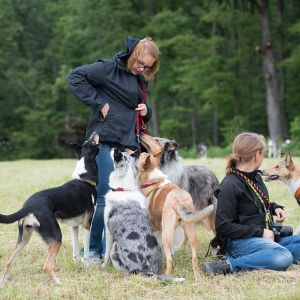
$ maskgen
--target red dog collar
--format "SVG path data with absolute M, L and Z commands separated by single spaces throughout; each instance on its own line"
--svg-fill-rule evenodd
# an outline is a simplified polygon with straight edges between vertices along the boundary
M 294 195 L 297 201 L 298 205 L 300 205 L 300 188 L 299 186 L 295 193 L 295 195 Z
M 122 192 L 127 191 L 123 188 L 119 187 L 119 188 L 114 189 L 116 188 L 111 188 L 111 190 L 115 192 L 122 191 Z
M 143 189 L 144 189 L 155 184 L 157 184 L 157 182 L 153 182 L 153 183 L 146 184 L 148 183 L 140 185 L 140 188 Z

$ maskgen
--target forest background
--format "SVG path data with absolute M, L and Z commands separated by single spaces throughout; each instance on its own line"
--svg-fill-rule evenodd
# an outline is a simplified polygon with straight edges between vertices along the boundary
M 295 155 L 300 155 L 300 86 L 299 82 L 300 58 L 300 0 L 184 0 L 87 0 L 0 0 L 0 160 L 28 158 L 56 158 L 72 156 L 71 152 L 66 149 L 69 142 L 82 142 L 85 137 L 85 131 L 90 111 L 71 94 L 67 82 L 67 75 L 74 67 L 93 62 L 100 58 L 110 58 L 125 47 L 124 40 L 129 35 L 141 37 L 150 36 L 157 42 L 161 51 L 161 68 L 155 80 L 150 86 L 149 102 L 154 113 L 150 129 L 151 134 L 175 139 L 186 152 L 192 154 L 199 142 L 209 146 L 211 155 L 227 152 L 234 135 L 244 130 L 259 132 L 279 143 L 288 138 L 293 140 L 288 149 Z

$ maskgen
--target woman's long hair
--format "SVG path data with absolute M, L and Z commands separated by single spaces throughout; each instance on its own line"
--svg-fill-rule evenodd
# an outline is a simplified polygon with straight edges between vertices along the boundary
M 146 37 L 138 42 L 129 58 L 127 64 L 128 69 L 131 69 L 138 59 L 139 56 L 145 53 L 147 53 L 152 56 L 155 60 L 154 64 L 153 65 L 150 69 L 144 69 L 144 76 L 147 81 L 153 80 L 156 73 L 158 72 L 160 64 L 159 63 L 159 58 L 160 52 L 158 47 L 154 41 L 150 37 Z
M 264 136 L 256 133 L 248 132 L 244 132 L 235 137 L 232 147 L 232 153 L 229 157 L 227 162 L 226 171 L 226 175 L 230 174 L 233 167 L 234 169 L 239 162 L 249 162 L 258 151 L 262 151 L 263 152 L 266 147 L 266 144 Z

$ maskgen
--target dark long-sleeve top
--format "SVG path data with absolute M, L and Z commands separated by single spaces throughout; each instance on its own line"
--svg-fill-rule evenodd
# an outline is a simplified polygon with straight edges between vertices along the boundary
M 225 241 L 229 239 L 238 239 L 254 237 L 262 237 L 265 226 L 265 209 L 259 199 L 245 181 L 241 179 L 238 175 L 232 173 L 226 176 L 221 183 L 218 196 L 217 194 L 218 202 L 216 217 L 216 225 L 217 237 L 221 240 Z M 251 173 L 242 172 L 250 179 L 268 196 L 268 191 L 258 171 L 255 171 Z M 284 208 L 274 203 L 270 203 L 270 211 L 274 216 L 276 207 Z
M 142 84 L 147 91 L 147 83 L 143 76 L 132 74 L 127 68 L 127 61 L 134 48 L 140 39 L 128 37 L 126 41 L 127 50 L 116 54 L 113 59 L 101 59 L 94 63 L 75 68 L 69 75 L 68 79 L 71 89 L 80 101 L 91 107 L 92 113 L 87 128 L 87 138 L 95 131 L 99 134 L 100 141 L 133 148 L 139 146 L 136 136 L 136 114 L 135 110 L 144 98 L 144 94 Z M 107 102 L 110 108 L 105 119 L 102 116 L 101 110 Z M 151 116 L 151 109 L 147 106 L 148 111 L 147 116 L 143 119 L 146 123 Z

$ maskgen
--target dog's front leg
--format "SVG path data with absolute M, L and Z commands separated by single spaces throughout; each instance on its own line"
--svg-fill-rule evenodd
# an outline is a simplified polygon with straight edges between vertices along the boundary
M 73 254 L 73 258 L 75 262 L 79 259 L 79 254 L 78 237 L 78 226 L 74 227 L 71 227 L 71 234 L 72 244 Z
M 111 234 L 109 230 L 106 225 L 106 248 L 104 261 L 102 265 L 103 269 L 104 268 L 106 267 L 108 263 L 110 258 L 110 254 L 112 249 L 113 243 L 113 239 Z

